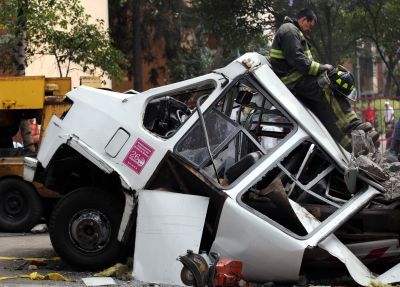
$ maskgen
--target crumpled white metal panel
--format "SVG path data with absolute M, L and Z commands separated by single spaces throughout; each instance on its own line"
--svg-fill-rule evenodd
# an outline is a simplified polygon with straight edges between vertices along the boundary
M 200 243 L 209 200 L 209 198 L 200 196 L 176 193 L 165 191 L 157 191 L 143 190 L 139 192 L 138 207 L 138 213 L 136 231 L 133 274 L 137 280 L 159 283 L 178 285 L 184 286 L 180 278 L 180 272 L 182 268 L 182 263 L 176 260 L 178 256 L 186 254 L 189 249 L 196 253 L 199 252 Z
M 300 240 L 296 240 L 276 227 L 237 204 L 233 199 L 227 198 L 222 211 L 217 234 L 211 250 L 219 253 L 221 257 L 237 259 L 243 262 L 243 272 L 251 281 L 280 281 L 297 280 L 298 278 L 304 251 L 307 246 L 306 242 Z
M 337 258 L 344 263 L 353 279 L 359 284 L 363 286 L 369 285 L 371 281 L 379 281 L 383 283 L 391 283 L 400 282 L 400 263 L 396 265 L 378 277 L 370 271 L 336 236 L 332 234 L 318 244 L 319 247 L 329 252 L 333 256 Z M 296 203 L 291 200 L 291 204 L 306 230 L 310 232 L 320 224 L 320 222 L 306 210 Z
M 232 258 L 243 261 L 244 273 L 251 281 L 292 281 L 298 279 L 300 269 L 305 249 L 318 246 L 343 262 L 354 280 L 361 285 L 366 286 L 372 281 L 380 281 L 384 283 L 391 283 L 400 282 L 400 263 L 379 276 L 372 273 L 333 233 L 338 228 L 359 210 L 379 192 L 375 189 L 370 187 L 343 207 L 322 225 L 313 215 L 294 201 L 289 200 L 300 221 L 309 233 L 304 239 L 292 237 L 289 232 L 285 233 L 283 227 L 278 228 L 272 220 L 260 217 L 240 205 L 233 198 L 227 198 L 222 211 L 216 237 L 210 251 L 218 252 L 223 257 Z
M 263 65 L 253 71 L 253 74 L 265 89 L 270 92 L 273 98 L 279 102 L 291 116 L 295 118 L 298 124 L 318 142 L 336 161 L 341 166 L 344 168 L 349 159 L 349 153 L 346 151 L 336 143 L 325 128 L 314 114 L 303 106 L 299 101 L 288 89 L 276 75 L 268 65 Z

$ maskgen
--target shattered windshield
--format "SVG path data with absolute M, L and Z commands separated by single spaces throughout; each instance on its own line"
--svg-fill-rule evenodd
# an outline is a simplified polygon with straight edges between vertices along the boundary
M 205 95 L 209 96 L 215 89 L 216 83 L 212 81 L 206 81 L 204 82 L 198 83 L 167 93 L 165 93 L 153 99 L 147 104 L 143 120 L 144 127 L 153 133 L 163 138 L 170 138 L 196 110 L 196 103 L 197 99 Z
M 176 145 L 175 152 L 193 164 L 206 174 L 212 177 L 214 181 L 224 186 L 228 186 L 241 176 L 263 156 L 273 150 L 293 129 L 293 123 L 248 81 L 243 79 L 236 83 L 205 112 L 204 119 L 213 159 L 209 155 L 207 148 L 205 132 L 199 120 Z
M 210 159 L 207 149 L 204 131 L 199 120 L 193 127 L 190 133 L 190 136 L 185 137 L 181 142 L 177 148 L 177 152 L 196 165 L 201 165 L 201 163 Z M 215 109 L 211 109 L 210 112 L 206 113 L 204 117 L 210 143 L 211 149 L 214 154 L 218 146 L 222 144 L 226 139 L 231 138 L 236 129 L 237 125 L 233 122 L 226 119 L 226 117 Z

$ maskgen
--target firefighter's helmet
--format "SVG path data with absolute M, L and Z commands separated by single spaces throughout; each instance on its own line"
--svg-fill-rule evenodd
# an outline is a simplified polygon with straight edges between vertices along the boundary
M 334 93 L 337 93 L 353 101 L 355 101 L 357 97 L 357 93 L 355 87 L 355 83 L 353 75 L 346 69 L 342 66 L 338 66 L 338 67 L 334 69 L 328 74 L 329 80 L 329 84 Z

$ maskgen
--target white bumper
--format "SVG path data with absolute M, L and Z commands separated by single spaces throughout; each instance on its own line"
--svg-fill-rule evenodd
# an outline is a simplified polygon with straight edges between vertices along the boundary
M 33 182 L 38 162 L 38 160 L 34 158 L 29 157 L 25 157 L 24 160 L 24 167 L 23 176 L 24 180 L 31 182 Z

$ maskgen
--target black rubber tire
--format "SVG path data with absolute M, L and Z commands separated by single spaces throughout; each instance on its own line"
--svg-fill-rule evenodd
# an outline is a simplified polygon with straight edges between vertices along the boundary
M 121 253 L 123 246 L 117 239 L 121 219 L 123 211 L 123 203 L 121 199 L 110 193 L 94 187 L 83 187 L 73 191 L 61 198 L 55 207 L 50 218 L 49 229 L 50 239 L 55 250 L 61 258 L 73 266 L 87 270 L 99 270 L 106 267 L 110 267 L 120 259 Z M 73 237 L 73 222 L 77 222 L 76 217 L 84 214 L 95 213 L 101 214 L 105 221 L 109 223 L 110 232 L 106 242 L 99 250 L 91 250 L 83 248 Z
M 20 178 L 5 178 L 0 181 L 0 231 L 15 232 L 23 232 L 30 231 L 30 229 L 40 222 L 43 214 L 43 208 L 41 199 L 33 186 L 29 183 Z

